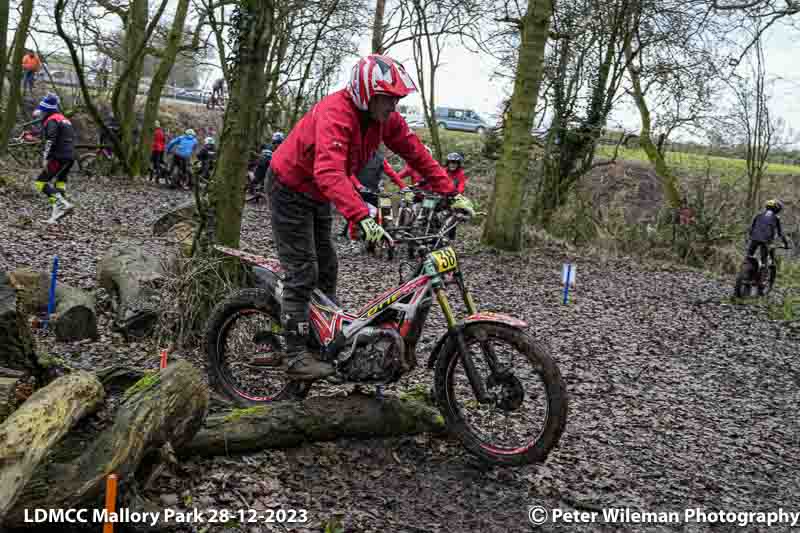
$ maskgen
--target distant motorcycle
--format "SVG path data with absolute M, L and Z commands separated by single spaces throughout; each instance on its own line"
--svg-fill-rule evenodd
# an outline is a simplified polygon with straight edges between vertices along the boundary
M 750 297 L 755 289 L 756 296 L 764 296 L 771 292 L 777 276 L 777 263 L 775 257 L 775 249 L 789 249 L 788 246 L 777 247 L 770 245 L 768 248 L 767 259 L 766 263 L 762 264 L 759 257 L 756 256 L 760 253 L 758 249 L 751 255 L 746 256 L 741 270 L 736 278 L 734 292 L 734 296 L 738 298 Z

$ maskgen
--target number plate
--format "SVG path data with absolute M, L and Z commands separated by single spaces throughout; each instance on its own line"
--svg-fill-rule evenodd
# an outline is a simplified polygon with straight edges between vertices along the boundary
M 423 201 L 423 207 L 425 208 L 432 209 L 436 207 L 437 203 L 437 199 L 433 198 L 425 198 Z
M 382 207 L 391 207 L 392 203 L 391 198 L 385 197 L 380 197 L 379 200 L 379 206 Z
M 452 247 L 448 247 L 443 249 L 431 252 L 431 255 L 435 262 L 436 268 L 439 273 L 445 273 L 457 269 L 457 259 L 456 254 Z
M 414 197 L 414 193 L 412 192 L 406 192 L 404 196 L 405 201 L 408 202 L 413 202 Z

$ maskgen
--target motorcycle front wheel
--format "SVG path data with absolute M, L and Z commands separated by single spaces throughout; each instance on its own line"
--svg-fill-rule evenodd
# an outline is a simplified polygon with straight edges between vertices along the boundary
M 466 449 L 492 465 L 518 466 L 536 462 L 543 462 L 558 442 L 566 424 L 567 414 L 567 394 L 557 366 L 544 345 L 534 340 L 522 330 L 503 324 L 472 323 L 463 328 L 465 343 L 480 377 L 487 391 L 495 399 L 482 405 L 475 396 L 464 368 L 463 359 L 453 337 L 448 341 L 437 359 L 435 371 L 435 391 L 436 399 L 451 432 L 457 435 Z

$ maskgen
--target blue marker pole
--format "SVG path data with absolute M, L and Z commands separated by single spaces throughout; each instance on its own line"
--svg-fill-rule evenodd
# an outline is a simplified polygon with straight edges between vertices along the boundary
M 49 321 L 50 316 L 55 312 L 55 295 L 57 278 L 58 266 L 59 261 L 58 256 L 54 256 L 53 267 L 52 271 L 50 287 L 49 292 L 49 299 L 48 303 L 47 316 L 45 322 L 45 327 Z
M 563 304 L 567 305 L 568 299 L 569 286 L 570 284 L 571 270 L 572 264 L 567 264 L 565 279 L 564 292 Z

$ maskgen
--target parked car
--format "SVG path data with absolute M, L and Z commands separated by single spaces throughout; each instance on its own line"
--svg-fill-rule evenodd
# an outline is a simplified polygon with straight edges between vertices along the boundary
M 409 115 L 404 117 L 407 123 L 410 128 L 425 128 L 426 124 L 423 115 Z
M 176 98 L 181 99 L 189 100 L 198 102 L 202 102 L 202 91 L 198 89 L 178 89 L 175 96 Z
M 451 108 L 440 107 L 436 109 L 435 116 L 438 126 L 445 129 L 474 132 L 483 135 L 489 127 L 488 123 L 475 112 L 469 109 Z

